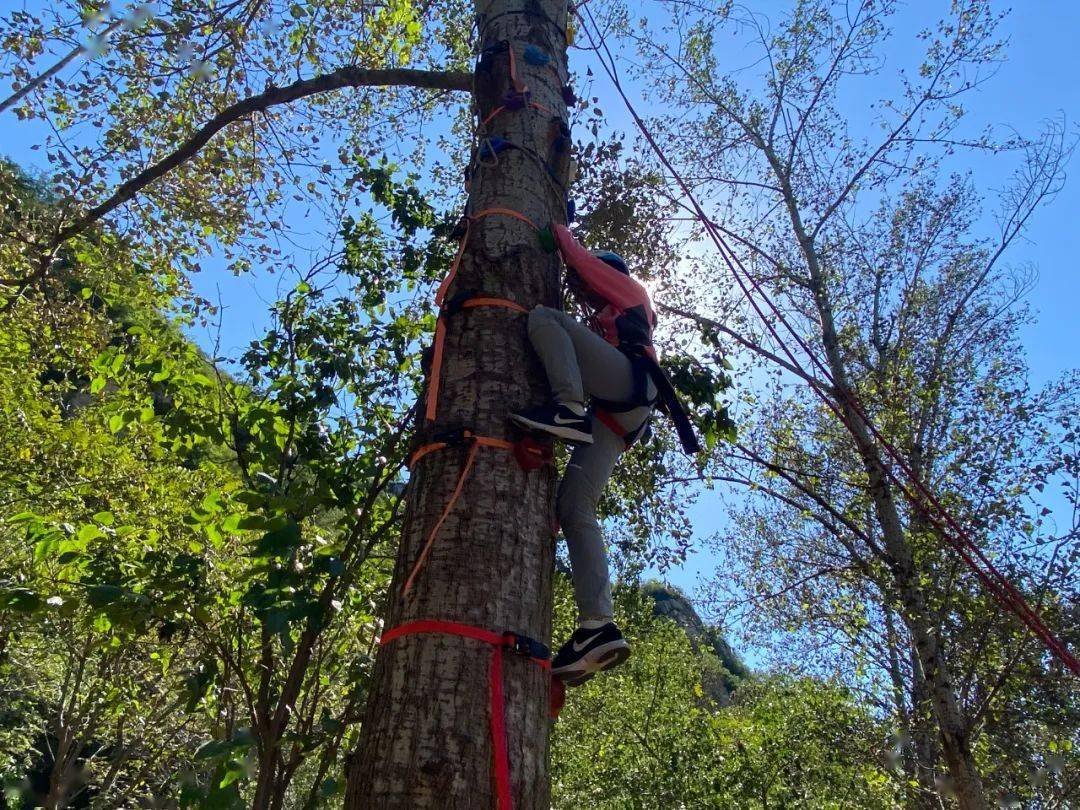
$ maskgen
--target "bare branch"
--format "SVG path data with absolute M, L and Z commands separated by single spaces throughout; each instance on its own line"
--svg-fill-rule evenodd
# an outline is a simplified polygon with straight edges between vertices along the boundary
M 701 326 L 718 331 L 730 337 L 744 347 L 780 366 L 791 373 L 832 396 L 836 395 L 829 384 L 809 374 L 801 368 L 790 363 L 774 353 L 718 322 L 707 317 L 665 304 L 660 302 L 659 308 L 666 312 L 692 321 Z

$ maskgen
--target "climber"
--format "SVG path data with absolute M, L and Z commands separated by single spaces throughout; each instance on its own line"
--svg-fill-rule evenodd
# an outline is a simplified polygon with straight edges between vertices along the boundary
M 609 251 L 587 252 L 563 225 L 555 225 L 554 231 L 557 247 L 567 267 L 567 287 L 593 313 L 589 327 L 562 311 L 540 305 L 528 317 L 528 336 L 544 367 L 554 396 L 552 403 L 511 414 L 512 422 L 526 429 L 545 432 L 576 445 L 558 489 L 557 513 L 568 547 L 579 619 L 578 627 L 553 660 L 552 671 L 569 686 L 581 685 L 596 673 L 624 663 L 631 651 L 614 620 L 605 544 L 596 511 L 600 496 L 622 452 L 648 432 L 653 409 L 658 404 L 673 420 L 686 452 L 698 451 L 697 439 L 671 385 L 658 364 L 651 337 L 657 319 L 647 289 L 631 277 L 623 258 Z M 586 396 L 591 397 L 591 414 L 586 405 Z

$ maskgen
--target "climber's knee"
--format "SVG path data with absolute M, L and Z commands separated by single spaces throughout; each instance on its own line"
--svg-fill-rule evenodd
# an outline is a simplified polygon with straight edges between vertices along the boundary
M 542 305 L 537 305 L 529 312 L 528 319 L 528 330 L 530 335 L 539 330 L 557 323 L 557 319 L 558 311 Z

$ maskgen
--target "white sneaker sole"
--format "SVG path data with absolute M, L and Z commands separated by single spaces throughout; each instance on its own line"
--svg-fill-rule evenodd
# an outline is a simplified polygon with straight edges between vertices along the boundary
M 510 416 L 512 422 L 526 429 L 545 432 L 575 444 L 592 444 L 594 440 L 592 434 L 584 432 L 568 426 L 564 427 L 531 420 L 516 414 Z
M 552 669 L 552 674 L 558 677 L 569 687 L 581 686 L 599 672 L 613 668 L 622 664 L 628 659 L 631 653 L 631 648 L 625 639 L 618 639 L 596 647 L 587 653 L 585 657 L 571 665 Z

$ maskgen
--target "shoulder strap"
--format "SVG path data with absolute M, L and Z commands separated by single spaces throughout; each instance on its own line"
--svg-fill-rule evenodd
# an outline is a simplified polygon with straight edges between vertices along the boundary
M 680 440 L 684 452 L 691 455 L 700 452 L 701 446 L 686 412 L 674 388 L 666 374 L 658 363 L 646 357 L 650 374 L 657 388 L 662 411 L 666 413 L 672 421 Z

